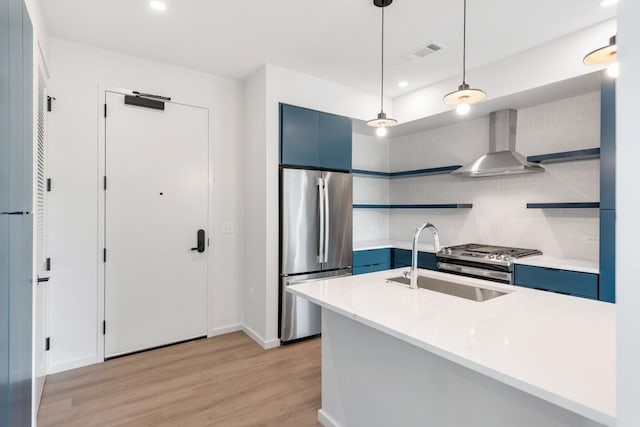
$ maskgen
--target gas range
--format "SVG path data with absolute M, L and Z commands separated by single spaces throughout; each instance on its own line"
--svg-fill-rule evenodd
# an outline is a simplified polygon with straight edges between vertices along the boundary
M 517 259 L 529 256 L 542 255 L 542 252 L 538 250 L 487 245 L 481 244 L 466 244 L 457 246 L 445 247 L 437 253 L 438 269 L 446 272 L 468 276 L 477 277 L 504 283 L 513 283 L 513 263 Z

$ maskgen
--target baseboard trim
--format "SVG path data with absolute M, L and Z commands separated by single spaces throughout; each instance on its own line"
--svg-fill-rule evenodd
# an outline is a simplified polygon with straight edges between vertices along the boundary
M 341 427 L 339 424 L 323 411 L 323 409 L 319 409 L 318 412 L 318 421 L 325 427 Z
M 47 371 L 48 375 L 49 375 L 66 371 L 95 364 L 100 363 L 104 361 L 101 357 L 92 357 L 90 358 L 80 359 L 76 360 L 55 365 L 49 365 Z
M 238 323 L 239 324 L 235 324 L 222 327 L 215 328 L 210 330 L 208 334 L 208 338 L 210 338 L 235 332 L 241 331 L 243 330 L 242 325 Z
M 242 325 L 243 332 L 251 338 L 259 345 L 266 350 L 278 347 L 280 346 L 280 340 L 278 339 L 269 340 L 265 340 L 258 334 L 256 332 L 246 325 Z

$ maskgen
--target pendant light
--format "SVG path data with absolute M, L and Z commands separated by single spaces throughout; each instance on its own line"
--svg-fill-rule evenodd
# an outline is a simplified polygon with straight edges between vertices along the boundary
M 470 110 L 470 104 L 471 104 L 481 101 L 486 97 L 486 93 L 479 89 L 471 88 L 466 82 L 466 31 L 467 1 L 464 0 L 463 41 L 463 76 L 462 83 L 456 91 L 451 92 L 444 96 L 443 101 L 447 104 L 456 106 L 456 110 L 460 115 L 467 114 Z
M 382 13 L 381 38 L 381 88 L 380 111 L 376 119 L 369 120 L 366 125 L 377 128 L 375 133 L 381 137 L 386 136 L 387 132 L 387 128 L 397 125 L 398 121 L 387 116 L 383 109 L 384 97 L 384 9 L 388 6 L 392 4 L 393 0 L 373 0 L 373 4 L 381 9 Z
M 614 78 L 618 77 L 617 48 L 616 36 L 614 35 L 609 40 L 609 44 L 593 51 L 589 53 L 583 58 L 583 62 L 588 65 L 610 65 L 607 69 L 607 73 L 610 77 Z

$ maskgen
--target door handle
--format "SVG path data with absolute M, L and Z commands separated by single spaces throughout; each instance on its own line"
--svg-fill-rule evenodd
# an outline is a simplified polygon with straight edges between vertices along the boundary
M 318 178 L 317 180 L 319 203 L 319 225 L 318 248 L 318 258 L 317 256 L 318 263 L 323 263 L 325 250 L 324 244 L 325 226 L 325 213 L 324 182 L 323 178 Z
M 191 248 L 191 251 L 196 251 L 202 254 L 205 250 L 205 230 L 201 229 L 200 228 L 197 232 L 197 247 Z
M 29 213 L 30 212 L 16 211 L 13 211 L 9 212 L 3 212 L 0 214 L 5 215 L 28 215 Z
M 329 193 L 327 180 L 326 177 L 323 181 L 324 187 L 324 195 L 325 203 L 324 201 L 325 212 L 324 221 L 325 219 L 324 234 L 324 258 L 323 262 L 326 263 L 328 262 L 329 242 L 330 226 L 330 222 Z

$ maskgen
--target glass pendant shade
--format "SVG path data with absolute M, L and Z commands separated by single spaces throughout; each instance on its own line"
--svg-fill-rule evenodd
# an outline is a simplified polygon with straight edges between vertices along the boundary
M 466 83 L 459 86 L 458 90 L 451 92 L 444 96 L 443 100 L 447 104 L 455 106 L 461 104 L 471 104 L 482 101 L 486 98 L 486 94 L 483 90 L 479 89 L 472 88 Z
M 597 49 L 589 53 L 583 58 L 583 62 L 588 65 L 606 65 L 611 64 L 617 61 L 617 49 L 616 36 L 612 36 L 609 41 L 608 45 Z

